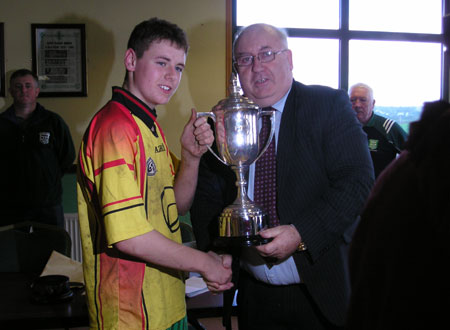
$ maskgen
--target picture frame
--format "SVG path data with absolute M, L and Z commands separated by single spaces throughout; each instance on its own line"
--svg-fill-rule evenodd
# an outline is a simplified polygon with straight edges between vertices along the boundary
M 6 95 L 6 91 L 5 72 L 5 63 L 4 42 L 4 23 L 0 23 L 0 97 L 5 97 Z
M 32 68 L 34 73 L 39 77 L 40 97 L 78 97 L 87 96 L 86 57 L 86 49 L 85 24 L 31 24 L 32 44 Z

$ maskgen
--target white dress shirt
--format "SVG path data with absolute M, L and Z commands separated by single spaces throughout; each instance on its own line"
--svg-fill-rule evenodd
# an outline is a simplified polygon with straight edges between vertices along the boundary
M 295 263 L 292 256 L 282 262 L 274 264 L 271 268 L 268 266 L 265 261 L 258 253 L 254 247 L 250 247 L 248 248 L 244 248 L 241 257 L 241 267 L 251 274 L 257 279 L 263 282 L 274 285 L 287 285 L 301 282 Z M 276 124 L 274 137 L 275 139 L 275 146 L 277 149 L 278 138 L 281 118 L 285 103 L 290 90 L 282 99 L 272 106 L 275 110 L 276 116 Z M 255 164 L 252 164 L 249 169 L 248 180 L 248 197 L 253 200 Z

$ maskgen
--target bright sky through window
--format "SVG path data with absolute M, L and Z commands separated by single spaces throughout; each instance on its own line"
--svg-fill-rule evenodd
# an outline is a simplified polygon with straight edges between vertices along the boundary
M 364 82 L 370 85 L 374 90 L 378 105 L 388 106 L 409 106 L 420 105 L 425 101 L 432 101 L 440 99 L 441 49 L 440 44 L 429 43 L 353 40 L 350 44 L 350 51 L 349 86 L 358 82 Z
M 339 0 L 243 0 L 237 0 L 237 26 L 244 26 L 256 23 L 266 23 L 281 27 L 306 28 L 329 29 L 339 29 Z
M 348 72 L 344 72 L 345 82 L 350 86 L 359 81 L 373 86 L 377 106 L 386 107 L 411 107 L 420 110 L 424 102 L 441 99 L 442 69 L 442 44 L 438 42 L 415 42 L 379 40 L 373 32 L 434 34 L 442 34 L 442 0 L 349 0 L 349 20 L 348 24 L 350 32 L 359 31 L 358 39 L 350 39 L 348 45 L 349 54 L 348 63 Z M 319 84 L 338 88 L 340 75 L 345 68 L 339 68 L 339 49 L 343 34 L 339 27 L 339 0 L 236 0 L 236 25 L 243 26 L 258 23 L 268 23 L 279 27 L 295 29 L 288 39 L 289 47 L 293 52 L 294 78 L 305 84 Z M 323 30 L 319 39 L 316 34 L 309 34 L 312 29 Z M 383 34 L 380 39 L 387 37 Z
M 350 19 L 349 24 L 350 30 L 381 31 L 397 32 L 426 33 L 441 34 L 441 25 L 442 7 L 441 0 L 349 0 Z

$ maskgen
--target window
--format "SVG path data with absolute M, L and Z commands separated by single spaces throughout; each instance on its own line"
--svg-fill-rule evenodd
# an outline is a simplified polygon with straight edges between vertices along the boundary
M 400 32 L 441 34 L 442 8 L 442 0 L 349 0 L 349 26 L 350 30 L 375 31 Z
M 424 102 L 440 99 L 448 100 L 449 88 L 449 66 L 444 41 L 450 37 L 448 29 L 443 31 L 443 14 L 448 6 L 449 0 L 279 0 L 233 0 L 233 32 L 242 26 L 262 22 L 285 28 L 288 33 L 289 48 L 293 50 L 294 62 L 294 79 L 306 84 L 320 84 L 347 90 L 352 85 L 358 82 L 366 83 L 373 88 L 376 102 L 375 111 L 396 120 L 407 130 L 410 122 L 418 119 Z
M 339 12 L 339 0 L 313 0 L 309 1 L 295 0 L 236 0 L 236 21 L 238 26 L 244 26 L 260 22 L 266 23 L 281 27 L 324 29 L 339 29 L 339 16 L 335 14 Z M 290 7 L 289 11 L 285 10 Z
M 339 40 L 335 39 L 299 38 L 289 38 L 288 41 L 289 47 L 295 56 L 293 74 L 300 82 L 307 84 L 320 84 L 338 88 L 339 66 Z M 320 63 L 320 65 L 309 65 L 312 63 Z M 307 48 L 308 52 L 303 51 Z

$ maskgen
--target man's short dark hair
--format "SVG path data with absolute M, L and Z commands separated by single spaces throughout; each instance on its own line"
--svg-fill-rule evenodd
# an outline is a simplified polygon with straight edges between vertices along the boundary
M 19 69 L 12 73 L 12 74 L 10 77 L 10 87 L 13 81 L 13 80 L 19 77 L 23 77 L 29 75 L 31 75 L 35 81 L 37 86 L 38 84 L 38 78 L 36 74 L 31 71 L 27 69 Z
M 142 22 L 135 26 L 130 36 L 127 47 L 134 50 L 138 58 L 142 57 L 144 52 L 148 49 L 151 44 L 156 41 L 168 40 L 175 44 L 178 48 L 183 49 L 187 54 L 189 47 L 185 32 L 178 26 L 165 20 L 154 17 Z

